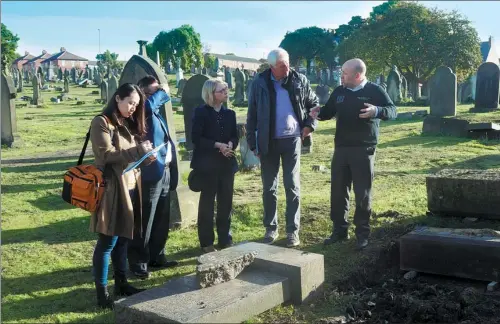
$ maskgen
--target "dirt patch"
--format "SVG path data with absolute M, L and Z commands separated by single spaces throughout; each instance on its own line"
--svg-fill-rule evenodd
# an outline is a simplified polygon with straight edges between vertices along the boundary
M 327 318 L 319 320 L 320 323 L 442 323 L 455 323 L 468 324 L 477 323 L 488 324 L 499 323 L 500 313 L 500 299 L 495 296 L 485 294 L 484 291 L 487 283 L 453 278 L 420 274 L 409 279 L 404 279 L 404 272 L 399 270 L 399 245 L 395 239 L 379 247 L 379 255 L 371 260 L 361 269 L 345 281 L 338 284 L 336 293 L 353 298 L 345 310 L 345 317 L 341 319 L 337 318 Z

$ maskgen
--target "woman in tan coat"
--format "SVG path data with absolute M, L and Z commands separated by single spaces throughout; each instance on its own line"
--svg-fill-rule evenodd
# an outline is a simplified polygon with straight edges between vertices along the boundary
M 118 88 L 105 108 L 102 114 L 95 117 L 92 122 L 90 135 L 96 166 L 103 170 L 106 183 L 106 190 L 98 209 L 92 214 L 90 230 L 99 234 L 93 257 L 93 264 L 98 306 L 105 308 L 113 308 L 113 301 L 109 295 L 107 287 L 107 279 L 110 254 L 112 259 L 115 282 L 115 296 L 123 295 L 128 296 L 142 291 L 129 285 L 126 278 L 127 241 L 133 239 L 135 234 L 140 235 L 141 231 L 141 205 L 140 170 L 136 168 L 123 174 L 128 165 L 138 160 L 146 153 L 152 150 L 152 144 L 148 141 L 140 142 L 145 134 L 145 115 L 143 94 L 137 86 L 132 84 L 124 84 Z

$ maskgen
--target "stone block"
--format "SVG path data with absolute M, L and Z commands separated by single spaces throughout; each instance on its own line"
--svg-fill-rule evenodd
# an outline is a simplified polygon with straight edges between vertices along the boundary
M 219 257 L 218 252 L 213 252 L 206 255 L 212 257 L 212 262 L 198 265 L 196 269 L 197 277 L 201 288 L 210 287 L 225 282 L 229 281 L 235 278 L 249 265 L 254 261 L 257 252 L 254 251 L 246 253 L 235 253 L 231 255 L 224 255 L 224 257 Z
M 480 170 L 470 170 L 464 169 L 458 170 L 448 169 L 444 169 L 435 174 L 427 176 L 426 180 L 428 204 L 428 208 L 432 213 L 445 215 L 471 217 L 494 219 L 500 219 L 500 171 Z
M 400 269 L 408 271 L 412 271 L 487 281 L 498 281 L 500 277 L 500 232 L 489 229 L 457 229 L 443 228 L 421 227 L 401 237 L 400 242 Z
M 399 120 L 408 120 L 413 118 L 413 113 L 411 112 L 405 112 L 401 113 L 398 113 L 397 118 Z
M 180 323 L 236 323 L 244 321 L 284 302 L 290 299 L 290 279 L 268 272 L 246 269 L 236 279 L 204 289 L 199 289 L 199 284 L 195 274 L 171 280 L 162 286 L 153 288 L 114 303 L 115 323 L 165 323 L 169 322 Z
M 468 132 L 467 128 L 469 124 L 469 121 L 452 118 L 446 118 L 429 115 L 424 119 L 422 132 L 423 134 L 438 135 L 444 135 L 460 137 L 467 137 Z
M 244 253 L 256 251 L 257 255 L 254 262 L 248 268 L 271 272 L 283 277 L 287 277 L 290 281 L 291 299 L 295 304 L 299 304 L 312 298 L 318 289 L 322 287 L 324 280 L 324 255 L 269 245 L 260 243 L 250 242 L 242 244 L 236 245 L 217 253 L 221 254 L 239 252 L 237 253 Z M 198 259 L 200 263 L 208 263 L 209 259 L 206 255 L 202 255 Z
M 492 123 L 471 123 L 473 124 L 469 124 L 467 128 L 468 131 L 477 131 L 496 130 L 500 130 L 500 124 Z

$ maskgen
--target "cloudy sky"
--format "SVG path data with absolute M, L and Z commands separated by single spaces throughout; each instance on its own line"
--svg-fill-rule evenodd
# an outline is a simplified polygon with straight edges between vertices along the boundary
M 151 42 L 160 31 L 173 29 L 183 24 L 191 24 L 201 36 L 202 43 L 209 44 L 213 53 L 225 54 L 231 51 L 237 55 L 258 58 L 266 57 L 268 51 L 278 46 L 286 32 L 303 27 L 316 26 L 327 28 L 334 28 L 349 21 L 352 16 L 357 15 L 367 17 L 373 7 L 384 1 L 314 1 L 308 2 L 254 1 L 240 2 L 220 1 L 150 2 L 128 1 L 90 1 L 86 2 L 70 1 L 1 1 L 1 22 L 20 37 L 18 52 L 22 54 L 27 51 L 38 56 L 44 49 L 51 53 L 57 53 L 60 47 L 65 47 L 68 51 L 91 60 L 101 51 L 109 50 L 118 53 L 120 60 L 127 60 L 138 51 L 137 40 L 147 40 Z M 500 2 L 492 1 L 424 1 L 424 5 L 446 10 L 458 10 L 472 21 L 482 40 L 487 40 L 490 35 L 497 39 L 496 46 L 500 54 Z

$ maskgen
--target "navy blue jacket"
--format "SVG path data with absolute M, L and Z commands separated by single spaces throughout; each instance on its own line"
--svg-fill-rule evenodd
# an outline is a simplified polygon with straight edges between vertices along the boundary
M 169 96 L 164 90 L 160 89 L 148 98 L 146 99 L 145 106 L 147 130 L 147 139 L 156 147 L 168 141 L 170 142 L 170 147 L 172 155 L 172 159 L 169 166 L 170 168 L 170 190 L 175 190 L 178 183 L 178 174 L 176 162 L 176 152 L 175 145 L 171 139 L 167 124 L 166 123 L 160 113 L 160 107 L 170 100 Z M 152 182 L 156 182 L 161 180 L 165 166 L 165 160 L 167 153 L 167 146 L 163 146 L 157 154 L 157 160 L 149 165 L 141 167 L 141 175 L 143 181 Z
M 207 105 L 203 105 L 196 108 L 193 115 L 192 124 L 192 140 L 194 147 L 191 163 L 191 168 L 201 170 L 207 172 L 214 171 L 220 168 L 224 169 L 229 168 L 236 172 L 238 168 L 238 165 L 235 157 L 229 159 L 222 155 L 218 149 L 214 148 L 215 142 L 228 144 L 230 140 L 233 144 L 233 150 L 236 150 L 239 141 L 237 133 L 236 115 L 234 111 L 226 108 L 222 106 L 220 111 L 223 115 L 222 123 L 225 132 L 221 136 L 220 127 L 217 121 L 217 114 L 213 108 Z

